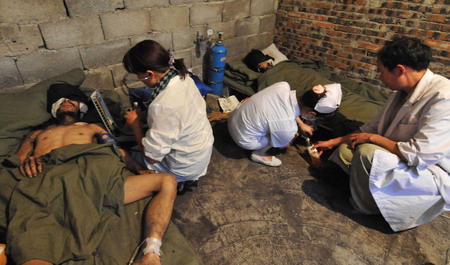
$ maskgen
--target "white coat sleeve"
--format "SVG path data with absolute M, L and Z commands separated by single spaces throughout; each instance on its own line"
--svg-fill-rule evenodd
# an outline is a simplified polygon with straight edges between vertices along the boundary
M 416 166 L 420 169 L 426 168 L 429 165 L 437 164 L 443 158 L 447 156 L 450 152 L 450 139 L 449 135 L 450 127 L 450 98 L 436 97 L 428 102 L 427 107 L 417 119 L 417 124 L 400 124 L 399 129 L 406 132 L 409 130 L 418 130 L 411 139 L 397 144 L 400 150 L 407 160 L 409 166 Z

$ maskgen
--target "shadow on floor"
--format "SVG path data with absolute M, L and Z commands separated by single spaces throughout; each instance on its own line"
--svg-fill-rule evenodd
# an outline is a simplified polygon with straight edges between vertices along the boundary
M 361 225 L 371 229 L 376 230 L 385 234 L 393 234 L 395 233 L 381 215 L 364 215 L 355 210 L 351 205 L 349 201 L 351 195 L 348 182 L 349 180 L 346 173 L 336 165 L 331 162 L 327 162 L 324 168 L 320 170 L 315 169 L 310 166 L 309 169 L 310 174 L 314 179 L 305 180 L 302 185 L 302 189 L 307 196 L 328 209 L 341 214 L 356 222 Z

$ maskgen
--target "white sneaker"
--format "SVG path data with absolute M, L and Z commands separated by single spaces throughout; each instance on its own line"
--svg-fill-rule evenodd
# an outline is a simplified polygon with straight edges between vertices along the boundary
M 264 160 L 262 157 L 256 154 L 254 153 L 256 152 L 252 152 L 251 156 L 251 160 L 255 162 L 263 164 L 269 166 L 276 167 L 281 165 L 282 163 L 282 161 L 277 158 L 274 156 L 273 155 L 271 161 Z

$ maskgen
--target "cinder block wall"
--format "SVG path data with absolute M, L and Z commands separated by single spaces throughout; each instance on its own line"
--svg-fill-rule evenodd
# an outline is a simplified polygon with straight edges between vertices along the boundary
M 322 58 L 326 65 L 331 66 L 333 72 L 357 80 L 378 85 L 382 85 L 377 76 L 375 55 L 378 49 L 395 35 L 406 35 L 424 39 L 428 45 L 434 49 L 434 61 L 430 67 L 432 71 L 450 78 L 450 4 L 449 0 L 418 0 L 410 1 L 406 0 L 392 1 L 370 0 L 352 0 L 336 1 L 306 0 L 302 1 L 292 0 L 280 0 L 279 9 L 277 13 L 275 42 L 282 52 L 286 53 L 290 59 L 301 60 L 309 58 Z
M 129 48 L 144 39 L 153 39 L 170 49 L 176 58 L 185 58 L 185 64 L 197 74 L 202 74 L 202 69 L 204 50 L 199 55 L 195 44 L 197 33 L 205 38 L 208 27 L 214 30 L 213 38 L 217 38 L 217 32 L 223 31 L 229 58 L 246 53 L 253 47 L 260 48 L 266 47 L 273 41 L 277 0 L 233 0 L 205 2 L 201 0 L 29 0 L 25 1 L 11 0 L 0 0 L 0 91 L 19 89 L 77 67 L 84 69 L 89 77 L 84 85 L 95 88 L 110 89 L 121 86 L 121 81 L 125 71 L 121 64 L 122 57 Z

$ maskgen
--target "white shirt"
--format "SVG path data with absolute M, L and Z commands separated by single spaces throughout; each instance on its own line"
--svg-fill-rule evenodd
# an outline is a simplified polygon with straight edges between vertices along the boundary
M 142 141 L 146 156 L 158 161 L 171 172 L 183 178 L 177 181 L 195 180 L 206 174 L 208 163 L 209 165 L 214 140 L 211 127 L 206 115 L 206 104 L 193 80 L 187 75 L 183 81 L 179 76 L 175 76 L 170 81 L 167 86 L 155 99 L 149 106 L 147 120 L 149 129 Z
M 300 115 L 300 111 L 296 96 L 296 91 L 291 91 L 288 82 L 278 82 L 255 94 L 236 109 L 232 114 L 228 121 L 228 128 L 231 136 L 238 145 L 243 148 L 249 150 L 259 150 L 270 144 L 273 147 L 284 147 L 288 145 L 298 131 L 298 126 L 295 119 Z
M 443 212 L 450 211 L 450 80 L 435 74 L 428 70 L 389 124 L 390 114 L 392 107 L 399 96 L 396 92 L 390 97 L 383 110 L 375 119 L 359 128 L 364 132 L 376 133 L 398 142 L 398 148 L 407 161 L 400 161 L 398 157 L 392 154 L 381 151 L 375 152 L 372 168 L 370 174 L 370 190 L 381 212 L 394 231 L 398 231 L 408 229 L 430 221 Z

